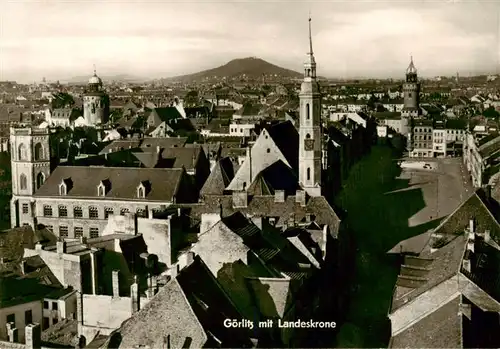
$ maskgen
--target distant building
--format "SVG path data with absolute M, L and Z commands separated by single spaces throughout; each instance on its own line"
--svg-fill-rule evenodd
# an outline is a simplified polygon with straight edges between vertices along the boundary
M 94 75 L 89 79 L 87 89 L 83 96 L 83 117 L 87 126 L 94 126 L 108 122 L 109 112 L 109 97 L 106 93 L 103 88 L 102 80 L 97 76 L 94 69 Z

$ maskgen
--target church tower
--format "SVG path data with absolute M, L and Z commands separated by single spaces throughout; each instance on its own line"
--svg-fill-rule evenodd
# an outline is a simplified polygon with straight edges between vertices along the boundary
M 97 75 L 94 68 L 94 75 L 89 80 L 87 89 L 83 96 L 83 116 L 87 126 L 94 126 L 108 122 L 109 110 L 109 98 L 103 88 L 102 80 Z
M 11 227 L 21 226 L 24 224 L 34 225 L 33 216 L 34 203 L 33 196 L 37 189 L 41 187 L 50 174 L 50 160 L 49 129 L 27 128 L 10 128 L 10 135 L 11 159 L 12 185 L 11 216 Z
M 309 18 L 309 51 L 307 55 L 307 59 L 304 65 L 304 79 L 302 83 L 299 97 L 300 99 L 300 116 L 299 139 L 299 180 L 301 185 L 310 196 L 321 196 L 322 174 L 322 141 L 321 116 L 321 97 L 316 74 L 316 63 L 313 53 L 311 27 L 311 18 Z

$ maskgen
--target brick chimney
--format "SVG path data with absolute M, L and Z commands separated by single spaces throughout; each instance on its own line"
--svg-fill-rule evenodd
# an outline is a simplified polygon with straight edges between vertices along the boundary
M 120 297 L 119 288 L 119 270 L 113 270 L 112 273 L 112 288 L 113 298 L 118 298 Z
M 470 218 L 469 223 L 469 232 L 470 234 L 474 234 L 475 232 L 475 225 L 474 218 Z
M 8 340 L 9 342 L 16 343 L 18 342 L 18 330 L 15 326 L 15 324 L 14 322 L 10 322 L 6 324 Z
M 25 330 L 25 337 L 26 349 L 40 349 L 41 347 L 41 329 L 39 323 L 34 323 L 36 324 L 30 324 L 26 325 Z
M 275 196 L 274 201 L 277 203 L 284 203 L 285 201 L 285 191 L 283 190 L 276 190 L 275 192 Z
M 59 254 L 65 254 L 67 250 L 66 246 L 66 242 L 64 241 L 57 241 L 56 246 L 58 255 Z
M 491 239 L 491 235 L 490 230 L 485 230 L 484 237 L 484 241 L 488 243 L 488 241 L 489 243 Z
M 296 193 L 296 201 L 298 204 L 299 202 L 301 206 L 304 207 L 306 206 L 306 192 L 303 190 L 297 190 Z
M 139 287 L 137 279 L 137 276 L 134 276 L 134 282 L 131 286 L 130 288 L 131 300 L 131 313 L 133 314 L 139 311 L 140 309 L 140 298 Z
M 244 208 L 248 207 L 248 195 L 246 191 L 233 191 L 232 194 L 233 207 L 236 208 Z

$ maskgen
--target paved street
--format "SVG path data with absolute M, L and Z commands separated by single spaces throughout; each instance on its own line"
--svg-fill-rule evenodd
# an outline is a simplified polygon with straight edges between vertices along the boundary
M 440 220 L 435 217 L 442 217 L 452 212 L 472 191 L 465 191 L 460 159 L 433 159 L 429 162 L 437 163 L 432 170 L 401 170 L 391 147 L 375 146 L 369 155 L 353 167 L 349 177 L 337 199 L 337 205 L 347 211 L 347 224 L 357 246 L 355 279 L 351 291 L 352 298 L 347 316 L 347 323 L 341 326 L 335 345 L 339 347 L 387 347 L 390 336 L 390 325 L 387 316 L 395 283 L 399 270 L 399 263 L 385 253 L 400 241 L 422 233 L 437 226 Z
M 445 158 L 441 159 L 432 159 L 425 162 L 431 164 L 432 170 L 420 170 L 404 169 L 399 178 L 409 180 L 408 184 L 410 189 L 421 188 L 426 206 L 410 218 L 408 222 L 410 227 L 417 226 L 439 218 L 444 217 L 453 212 L 472 192 L 472 188 L 468 176 L 465 176 L 466 170 L 463 165 L 461 158 Z

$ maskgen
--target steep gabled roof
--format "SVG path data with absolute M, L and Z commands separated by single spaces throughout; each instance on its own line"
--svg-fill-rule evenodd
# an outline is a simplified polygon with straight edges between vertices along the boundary
M 233 165 L 231 161 L 227 156 L 218 161 L 215 165 L 200 192 L 200 195 L 204 196 L 207 195 L 222 195 L 225 189 L 229 184 L 234 177 L 234 170 Z
M 160 348 L 169 344 L 173 348 L 185 347 L 188 343 L 190 347 L 201 348 L 206 346 L 214 347 L 215 343 L 210 341 L 215 337 L 226 347 L 247 347 L 250 343 L 250 332 L 244 328 L 225 328 L 223 324 L 226 317 L 241 321 L 242 317 L 203 262 L 199 257 L 195 257 L 194 263 L 183 269 L 179 275 L 160 290 L 146 306 L 123 323 L 120 328 L 110 337 L 121 337 L 119 348 L 132 348 L 138 345 L 148 345 L 152 348 Z
M 294 170 L 298 170 L 299 152 L 299 135 L 296 129 L 290 121 L 284 121 L 266 128 L 270 136 L 273 140 L 284 156 L 290 165 Z
M 284 190 L 286 195 L 294 195 L 300 188 L 297 178 L 290 168 L 280 160 L 275 162 L 260 172 L 247 190 L 250 195 L 274 195 L 276 190 Z

